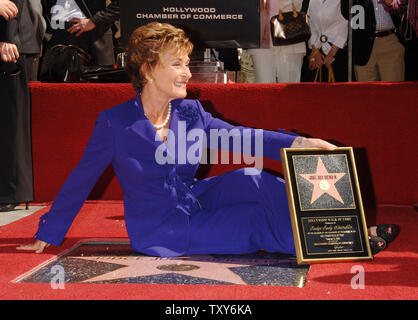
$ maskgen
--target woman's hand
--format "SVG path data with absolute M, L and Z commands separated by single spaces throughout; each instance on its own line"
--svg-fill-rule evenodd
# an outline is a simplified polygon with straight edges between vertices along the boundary
M 293 148 L 319 148 L 332 151 L 333 150 L 338 146 L 336 146 L 328 142 L 321 139 L 313 138 L 297 137 L 294 141 L 290 147 Z
M 35 253 L 41 253 L 43 252 L 45 248 L 46 248 L 51 245 L 43 241 L 37 239 L 33 244 L 23 245 L 21 245 L 15 249 L 20 250 L 35 251 Z
M 313 51 L 309 58 L 309 66 L 310 70 L 321 68 L 324 63 L 324 57 L 322 53 L 316 50 L 317 51 Z
M 335 57 L 339 49 L 337 46 L 333 45 L 331 48 L 330 52 L 326 55 L 324 59 L 324 63 L 327 68 L 329 68 L 334 61 L 335 59 Z
M 332 65 L 333 61 L 334 63 L 335 57 L 330 53 L 326 55 L 324 59 L 324 63 L 327 68 L 328 68 Z
M 16 63 L 18 58 L 19 58 L 19 53 L 16 45 L 11 43 L 4 42 L 0 42 L 0 58 L 5 62 L 12 62 Z

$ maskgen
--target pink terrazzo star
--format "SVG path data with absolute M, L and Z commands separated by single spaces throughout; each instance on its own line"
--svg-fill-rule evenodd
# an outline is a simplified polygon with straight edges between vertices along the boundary
M 89 282 L 106 281 L 120 279 L 154 275 L 172 273 L 180 274 L 194 277 L 226 282 L 236 284 L 246 284 L 241 277 L 228 268 L 237 267 L 246 267 L 254 265 L 273 264 L 278 262 L 282 263 L 286 260 L 280 259 L 270 259 L 267 261 L 255 261 L 252 259 L 244 260 L 240 260 L 234 263 L 229 260 L 222 262 L 222 259 L 215 259 L 210 256 L 195 256 L 192 258 L 185 257 L 171 258 L 162 258 L 146 256 L 105 256 L 92 256 L 88 257 L 75 257 L 73 258 L 92 261 L 117 264 L 126 266 L 99 276 L 88 279 L 82 282 Z M 195 269 L 183 271 L 164 270 L 157 268 L 173 264 L 182 265 L 193 265 Z
M 335 186 L 335 183 L 343 177 L 347 173 L 329 173 L 325 167 L 320 157 L 318 157 L 318 161 L 317 166 L 316 173 L 310 174 L 298 174 L 302 177 L 314 185 L 314 187 L 312 195 L 311 204 L 317 200 L 322 194 L 326 193 L 338 201 L 344 204 L 342 199 Z

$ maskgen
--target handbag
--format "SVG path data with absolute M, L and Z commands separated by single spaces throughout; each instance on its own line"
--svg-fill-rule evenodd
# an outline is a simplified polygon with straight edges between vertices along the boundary
M 413 35 L 413 27 L 411 22 L 408 16 L 410 12 L 410 3 L 413 1 L 408 1 L 407 9 L 405 13 L 403 13 L 399 26 L 396 30 L 396 32 L 399 38 L 401 43 L 405 44 L 412 39 Z
M 90 67 L 87 67 L 82 70 L 80 77 L 83 82 L 96 83 L 129 83 L 130 79 L 127 72 L 125 68 L 115 68 L 112 66 L 94 66 Z
M 335 78 L 332 66 L 331 65 L 328 69 L 328 83 L 335 83 Z M 315 83 L 318 82 L 322 82 L 322 66 L 321 68 L 317 68 L 317 69 L 314 81 Z
M 310 27 L 308 17 L 306 13 L 302 11 L 298 13 L 295 6 L 292 0 L 292 11 L 283 13 L 281 9 L 279 9 L 279 14 L 274 16 L 270 20 L 270 24 L 271 34 L 273 46 L 279 46 L 288 45 L 308 41 L 311 35 Z
M 44 55 L 41 68 L 40 79 L 42 82 L 69 83 L 80 82 L 82 69 L 90 64 L 92 59 L 90 54 L 77 46 L 73 45 L 68 45 L 58 44 L 48 49 Z

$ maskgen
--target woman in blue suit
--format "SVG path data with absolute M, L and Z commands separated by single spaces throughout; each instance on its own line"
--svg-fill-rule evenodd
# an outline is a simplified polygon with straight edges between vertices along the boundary
M 235 137 L 251 137 L 253 149 L 257 149 L 257 140 L 264 146 L 263 156 L 279 160 L 281 147 L 319 147 L 330 149 L 336 147 L 320 139 L 310 139 L 264 130 L 261 136 L 257 130 L 234 126 L 213 117 L 203 109 L 198 100 L 186 100 L 186 85 L 191 76 L 188 66 L 192 45 L 181 30 L 167 24 L 151 23 L 134 31 L 128 44 L 128 62 L 127 67 L 133 86 L 138 92 L 137 97 L 100 113 L 92 135 L 79 164 L 72 172 L 59 193 L 49 212 L 41 217 L 35 242 L 19 248 L 41 252 L 50 244 L 60 245 L 72 222 L 103 170 L 111 163 L 124 193 L 124 205 L 126 225 L 132 249 L 143 254 L 167 257 L 188 254 L 221 254 L 248 253 L 263 249 L 270 252 L 294 253 L 295 251 L 284 181 L 274 176 L 256 169 L 239 170 L 199 181 L 194 178 L 206 139 L 219 131 Z M 210 145 L 221 140 L 222 134 L 210 141 Z M 239 146 L 245 148 L 245 142 L 243 138 Z

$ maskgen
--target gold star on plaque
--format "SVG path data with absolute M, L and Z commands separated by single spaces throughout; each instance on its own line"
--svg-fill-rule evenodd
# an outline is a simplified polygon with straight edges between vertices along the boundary
M 314 202 L 325 193 L 329 194 L 332 197 L 338 201 L 344 204 L 344 202 L 334 184 L 341 179 L 346 173 L 329 173 L 322 161 L 320 157 L 318 157 L 318 160 L 316 172 L 313 174 L 298 174 L 302 177 L 314 185 L 311 201 L 311 205 Z

